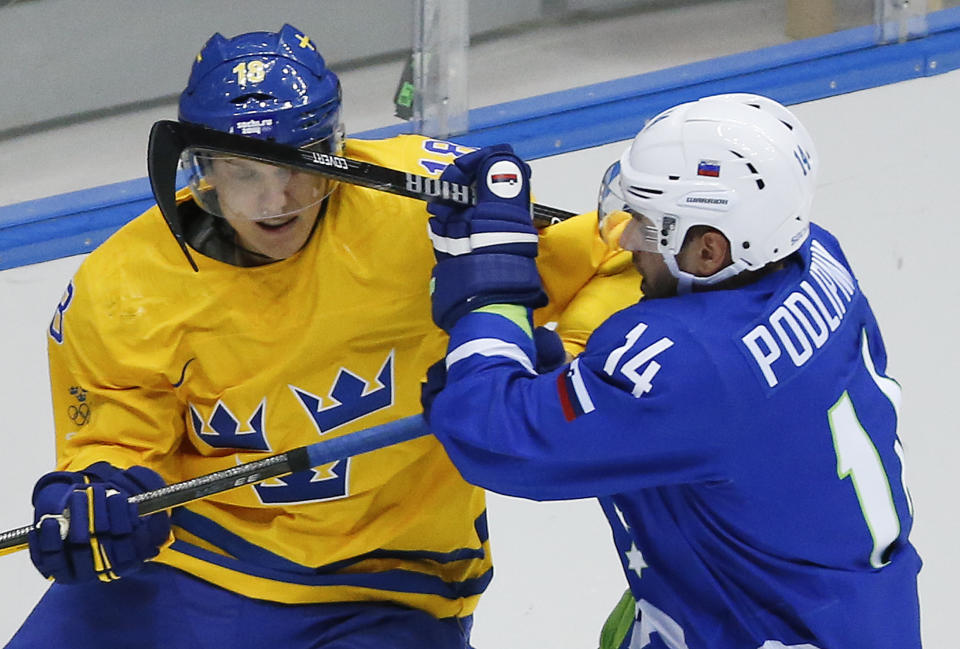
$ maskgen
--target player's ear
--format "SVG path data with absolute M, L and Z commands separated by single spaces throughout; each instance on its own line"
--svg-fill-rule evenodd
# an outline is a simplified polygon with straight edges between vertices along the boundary
M 685 266 L 684 270 L 700 277 L 707 277 L 714 274 L 732 262 L 729 242 L 723 234 L 713 229 L 708 229 L 698 233 L 685 243 Z

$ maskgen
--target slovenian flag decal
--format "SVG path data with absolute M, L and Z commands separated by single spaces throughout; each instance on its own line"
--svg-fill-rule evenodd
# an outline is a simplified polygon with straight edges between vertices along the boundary
M 701 160 L 698 165 L 697 175 L 700 176 L 715 177 L 719 177 L 720 173 L 720 165 L 718 161 L 710 160 Z

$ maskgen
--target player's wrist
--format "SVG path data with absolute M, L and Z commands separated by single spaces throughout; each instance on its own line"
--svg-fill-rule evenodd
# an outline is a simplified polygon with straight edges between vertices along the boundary
M 525 306 L 517 304 L 495 303 L 473 309 L 470 313 L 486 313 L 500 316 L 515 324 L 520 328 L 531 338 L 533 338 L 533 332 L 530 315 L 531 309 Z
M 447 331 L 464 315 L 479 308 L 495 304 L 513 304 L 531 308 L 538 308 L 547 304 L 547 297 L 542 288 L 535 260 L 528 257 L 506 254 L 466 255 L 441 260 L 435 268 L 433 275 L 432 313 L 435 324 Z

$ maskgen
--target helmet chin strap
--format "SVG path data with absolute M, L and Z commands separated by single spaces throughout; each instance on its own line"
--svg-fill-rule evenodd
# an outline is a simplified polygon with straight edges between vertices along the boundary
M 670 272 L 678 281 L 677 291 L 678 295 L 684 295 L 690 293 L 693 285 L 698 278 L 695 276 L 679 269 L 675 255 L 667 253 L 660 253 Z
M 747 268 L 741 261 L 735 261 L 712 275 L 705 277 L 696 276 L 679 268 L 675 255 L 667 253 L 660 253 L 670 273 L 678 280 L 677 292 L 679 296 L 690 293 L 694 286 L 706 286 L 713 285 L 733 277 Z

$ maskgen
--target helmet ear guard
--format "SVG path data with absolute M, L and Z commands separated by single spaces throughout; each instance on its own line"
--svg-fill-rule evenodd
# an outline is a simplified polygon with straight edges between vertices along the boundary
M 819 160 L 808 132 L 792 113 L 774 100 L 757 95 L 733 94 L 708 97 L 668 109 L 652 119 L 607 173 L 601 186 L 598 214 L 602 236 L 618 230 L 609 223 L 616 213 L 632 212 L 634 221 L 642 218 L 647 232 L 656 232 L 657 237 L 618 239 L 624 248 L 663 254 L 672 273 L 684 284 L 713 284 L 745 270 L 757 270 L 798 250 L 809 233 L 809 218 Z M 708 226 L 720 231 L 729 242 L 733 263 L 713 276 L 684 278 L 674 259 L 691 227 L 699 225 Z M 631 224 L 617 231 L 636 235 L 640 226 Z

